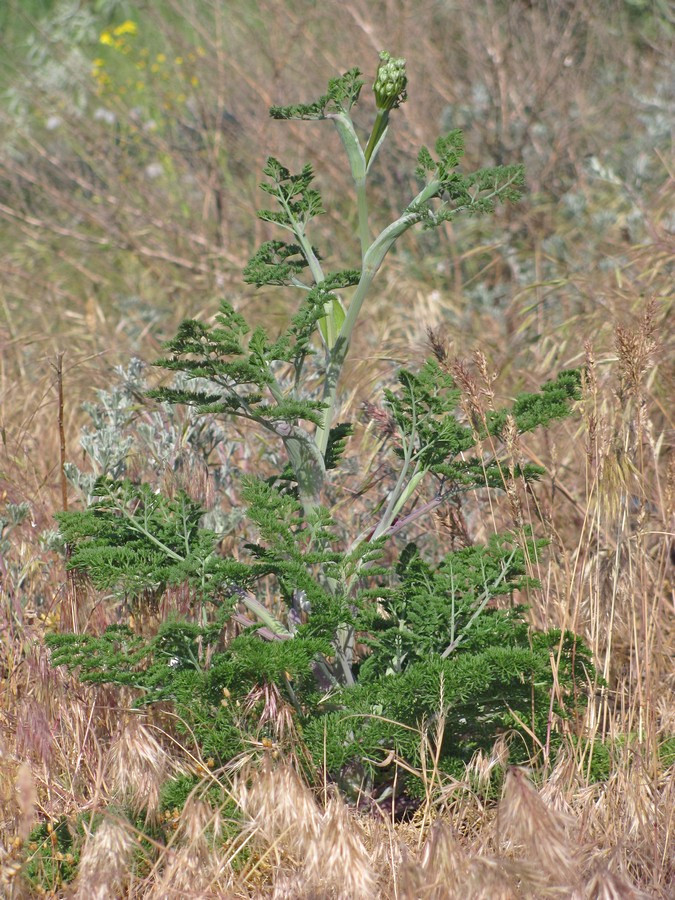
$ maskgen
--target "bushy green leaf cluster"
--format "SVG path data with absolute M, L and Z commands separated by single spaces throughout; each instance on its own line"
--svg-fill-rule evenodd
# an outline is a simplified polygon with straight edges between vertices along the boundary
M 414 544 L 403 549 L 394 579 L 383 579 L 384 570 L 375 568 L 380 586 L 347 594 L 344 587 L 362 559 L 377 562 L 379 546 L 346 552 L 312 550 L 311 533 L 333 538 L 329 513 L 321 509 L 314 522 L 304 523 L 296 500 L 267 483 L 250 481 L 245 490 L 262 542 L 250 548 L 253 560 L 239 572 L 252 585 L 258 577 L 273 574 L 290 614 L 301 592 L 307 620 L 289 615 L 287 635 L 261 634 L 255 625 L 227 643 L 223 629 L 234 608 L 224 603 L 208 626 L 178 621 L 164 623 L 153 638 L 142 638 L 127 627 L 113 626 L 100 636 L 67 634 L 49 636 L 53 663 L 78 669 L 81 681 L 117 683 L 138 690 L 138 704 L 172 701 L 178 715 L 179 729 L 198 742 L 201 753 L 224 766 L 263 736 L 278 740 L 278 722 L 265 717 L 261 691 L 272 691 L 283 703 L 318 767 L 327 764 L 327 775 L 344 785 L 345 772 L 360 771 L 364 784 L 381 785 L 391 777 L 393 763 L 382 765 L 395 752 L 410 766 L 420 766 L 420 730 L 443 718 L 442 769 L 456 773 L 478 747 L 488 752 L 499 732 L 518 734 L 513 753 L 525 758 L 534 751 L 530 734 L 544 736 L 551 709 L 551 692 L 559 685 L 577 709 L 584 704 L 585 686 L 592 669 L 588 649 L 571 634 L 530 632 L 522 605 L 498 610 L 492 601 L 533 584 L 526 574 L 523 549 L 510 539 L 495 537 L 487 547 L 470 547 L 448 553 L 437 566 L 423 560 Z M 354 660 L 352 683 L 341 677 L 336 634 L 347 623 L 367 651 Z M 534 553 L 542 543 L 531 541 L 527 553 Z M 553 706 L 556 714 L 565 715 L 563 706 Z
M 62 512 L 57 516 L 62 537 L 72 549 L 68 563 L 71 568 L 87 573 L 96 588 L 115 592 L 127 599 L 140 598 L 147 601 L 157 598 L 170 586 L 188 585 L 199 600 L 216 598 L 238 568 L 215 553 L 216 535 L 201 526 L 204 509 L 180 490 L 174 498 L 166 497 L 147 484 L 134 484 L 128 479 L 117 481 L 101 476 L 95 483 L 91 504 L 85 511 Z

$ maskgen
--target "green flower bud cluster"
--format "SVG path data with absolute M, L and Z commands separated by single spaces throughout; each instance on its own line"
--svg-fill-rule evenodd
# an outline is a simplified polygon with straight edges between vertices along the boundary
M 386 50 L 379 53 L 380 61 L 375 82 L 373 88 L 378 109 L 387 111 L 397 107 L 408 98 L 405 89 L 407 84 L 406 63 L 405 58 L 394 58 Z

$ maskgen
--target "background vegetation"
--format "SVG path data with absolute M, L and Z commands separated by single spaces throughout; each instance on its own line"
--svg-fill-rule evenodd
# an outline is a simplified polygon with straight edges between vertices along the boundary
M 79 864 L 74 890 L 147 896 L 311 896 L 320 880 L 327 895 L 419 897 L 669 896 L 673 885 L 673 730 L 672 508 L 674 487 L 672 380 L 672 12 L 667 2 L 630 0 L 371 2 L 98 2 L 8 0 L 0 11 L 0 341 L 0 516 L 1 642 L 0 847 L 3 885 L 15 894 L 64 893 Z M 358 429 L 348 451 L 353 494 L 336 505 L 335 516 L 364 526 L 373 487 L 392 475 L 373 466 L 383 388 L 400 365 L 418 366 L 428 353 L 427 327 L 441 335 L 457 365 L 467 409 L 504 405 L 521 390 L 534 390 L 560 369 L 587 366 L 588 378 L 578 414 L 545 434 L 524 437 L 520 451 L 548 472 L 539 486 L 496 499 L 480 492 L 410 535 L 430 550 L 474 545 L 499 531 L 528 526 L 552 544 L 531 566 L 542 587 L 526 591 L 530 620 L 539 628 L 570 628 L 586 638 L 602 678 L 583 722 L 568 730 L 556 767 L 536 775 L 536 791 L 520 768 L 504 773 L 506 747 L 476 756 L 462 777 L 434 791 L 433 736 L 428 735 L 428 799 L 405 825 L 354 814 L 335 798 L 312 795 L 271 751 L 255 778 L 246 777 L 256 746 L 236 779 L 215 773 L 164 712 L 131 715 L 125 689 L 82 685 L 49 665 L 43 635 L 59 630 L 100 631 L 123 614 L 117 601 L 66 575 L 53 514 L 83 502 L 94 475 L 119 458 L 130 473 L 197 492 L 230 553 L 242 542 L 238 477 L 275 462 L 274 451 L 238 425 L 207 468 L 194 451 L 190 418 L 143 404 L 139 392 L 159 379 L 129 358 L 152 362 L 184 316 L 209 320 L 224 295 L 249 318 L 282 329 L 288 313 L 281 292 L 242 286 L 241 269 L 269 230 L 257 218 L 259 172 L 269 151 L 293 169 L 310 159 L 322 175 L 323 229 L 344 247 L 354 246 L 355 221 L 330 131 L 267 119 L 267 107 L 314 96 L 334 74 L 356 64 L 369 75 L 383 46 L 407 58 L 412 101 L 402 107 L 378 165 L 373 208 L 386 224 L 410 196 L 412 161 L 420 145 L 455 126 L 465 130 L 466 168 L 522 161 L 526 164 L 527 196 L 488 219 L 461 220 L 399 243 L 354 341 L 342 402 Z M 158 620 L 183 607 L 178 589 L 164 598 Z M 71 479 L 64 497 L 60 475 L 62 436 Z

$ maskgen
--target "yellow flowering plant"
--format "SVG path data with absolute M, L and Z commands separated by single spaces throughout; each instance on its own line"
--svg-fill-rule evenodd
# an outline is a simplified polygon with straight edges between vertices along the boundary
M 91 76 L 96 83 L 96 93 L 109 99 L 132 99 L 135 105 L 141 104 L 151 112 L 156 123 L 163 113 L 172 112 L 186 103 L 191 90 L 199 86 L 200 80 L 195 71 L 195 63 L 206 54 L 201 46 L 184 55 L 173 55 L 163 50 L 154 51 L 147 45 L 140 46 L 141 30 L 137 22 L 127 19 L 118 26 L 104 29 L 99 35 L 98 44 L 102 49 L 92 63 Z

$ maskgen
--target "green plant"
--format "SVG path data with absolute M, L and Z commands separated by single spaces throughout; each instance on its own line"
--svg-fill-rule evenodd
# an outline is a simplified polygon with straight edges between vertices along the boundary
M 44 822 L 34 828 L 29 835 L 27 853 L 26 876 L 30 883 L 42 886 L 45 890 L 55 891 L 61 889 L 64 883 L 69 883 L 75 875 L 80 854 L 79 844 L 82 834 L 81 822 L 77 828 L 72 827 L 65 816 L 54 822 Z
M 350 115 L 364 85 L 356 68 L 330 81 L 327 92 L 313 103 L 271 108 L 274 119 L 332 120 L 345 150 L 355 188 L 361 268 L 324 270 L 324 258 L 309 239 L 310 222 L 324 211 L 309 164 L 296 175 L 270 156 L 262 189 L 276 200 L 277 211 L 261 210 L 260 217 L 288 232 L 291 241 L 267 240 L 251 258 L 243 276 L 248 283 L 294 287 L 302 299 L 281 335 L 249 327 L 243 316 L 224 300 L 213 325 L 184 321 L 157 364 L 180 379 L 149 393 L 165 404 L 183 404 L 207 418 L 243 418 L 282 443 L 288 463 L 265 478 L 246 476 L 240 486 L 253 538 L 235 560 L 219 553 L 217 533 L 203 527 L 201 505 L 180 490 L 167 497 L 151 486 L 103 472 L 92 488 L 87 510 L 60 514 L 61 531 L 71 550 L 69 565 L 88 574 L 96 587 L 114 591 L 141 607 L 154 603 L 171 586 L 187 586 L 200 613 L 196 621 L 168 620 L 152 636 L 115 625 L 102 635 L 62 634 L 49 636 L 53 663 L 78 668 L 81 680 L 125 685 L 138 691 L 138 703 L 173 702 L 179 714 L 178 729 L 196 740 L 202 755 L 223 766 L 255 744 L 298 743 L 347 790 L 379 800 L 393 795 L 399 761 L 409 773 L 408 793 L 420 792 L 425 729 L 435 729 L 437 766 L 453 773 L 504 730 L 520 736 L 513 744 L 514 759 L 525 759 L 553 745 L 552 718 L 581 708 L 592 663 L 583 642 L 567 632 L 531 633 L 520 605 L 500 610 L 493 601 L 533 585 L 526 564 L 544 545 L 525 532 L 494 537 L 486 547 L 469 547 L 427 562 L 413 543 L 398 551 L 393 538 L 445 503 L 477 487 L 501 489 L 518 480 L 535 481 L 542 469 L 513 461 L 514 438 L 566 415 L 579 395 L 580 374 L 566 370 L 536 393 L 521 394 L 508 408 L 461 421 L 459 392 L 441 347 L 419 372 L 400 371 L 397 388 L 384 393 L 397 473 L 389 494 L 374 504 L 370 527 L 356 535 L 324 505 L 325 492 L 340 487 L 331 474 L 339 465 L 353 426 L 337 420 L 340 379 L 357 321 L 388 251 L 411 226 L 437 227 L 459 215 L 491 212 L 497 202 L 517 199 L 524 178 L 521 166 L 499 166 L 464 175 L 458 169 L 464 144 L 456 130 L 419 152 L 416 173 L 421 187 L 397 219 L 372 238 L 366 182 L 386 135 L 391 111 L 406 99 L 405 62 L 382 52 L 375 82 L 376 119 L 364 150 Z M 224 624 L 233 617 L 245 631 L 226 641 Z M 277 605 L 262 603 L 264 586 L 273 586 Z M 399 558 L 394 571 L 383 565 L 385 554 Z

